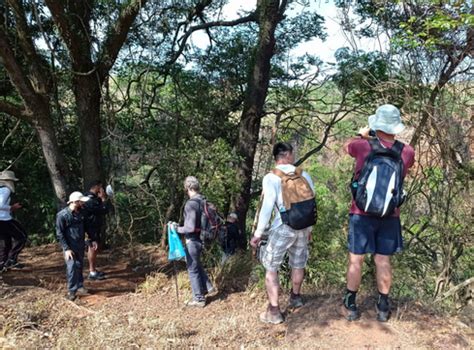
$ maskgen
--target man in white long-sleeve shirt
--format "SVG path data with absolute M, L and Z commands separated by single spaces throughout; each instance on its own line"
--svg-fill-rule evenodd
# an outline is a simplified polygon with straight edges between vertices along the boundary
M 250 243 L 253 247 L 257 247 L 270 221 L 273 211 L 277 208 L 271 225 L 267 244 L 262 247 L 261 258 L 262 263 L 266 270 L 266 277 L 265 282 L 269 303 L 267 310 L 260 315 L 261 322 L 276 324 L 284 321 L 283 316 L 279 308 L 279 284 L 278 271 L 287 252 L 289 256 L 289 263 L 292 269 L 291 275 L 292 287 L 290 298 L 290 307 L 301 307 L 303 303 L 300 292 L 304 276 L 304 270 L 308 257 L 308 244 L 311 233 L 311 226 L 301 230 L 296 230 L 283 223 L 280 212 L 285 210 L 282 193 L 281 178 L 273 173 L 268 173 L 263 180 L 263 201 L 259 216 L 257 228 Z M 289 143 L 277 143 L 272 150 L 277 169 L 287 174 L 295 172 L 293 148 Z M 307 181 L 314 194 L 314 185 L 309 175 L 304 171 L 302 175 Z

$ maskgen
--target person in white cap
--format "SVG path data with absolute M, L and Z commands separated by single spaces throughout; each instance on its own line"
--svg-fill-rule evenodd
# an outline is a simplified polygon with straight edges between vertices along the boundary
M 83 281 L 83 265 L 85 246 L 85 240 L 84 217 L 81 210 L 85 202 L 89 201 L 89 197 L 85 196 L 80 192 L 77 191 L 70 194 L 67 207 L 58 212 L 56 219 L 56 235 L 58 240 L 62 247 L 66 266 L 67 285 L 68 291 L 67 298 L 72 301 L 76 298 L 76 295 L 85 295 L 89 292 L 84 288 Z M 93 249 L 97 249 L 97 243 L 92 241 Z
M 390 256 L 402 250 L 403 246 L 399 214 L 400 210 L 397 206 L 391 214 L 379 216 L 367 213 L 368 206 L 364 207 L 365 211 L 357 206 L 356 202 L 353 198 L 350 210 L 348 241 L 349 258 L 347 273 L 347 287 L 343 302 L 343 312 L 349 322 L 359 319 L 360 315 L 356 302 L 356 294 L 360 285 L 365 254 L 373 254 L 376 267 L 376 278 L 378 290 L 378 295 L 376 307 L 377 311 L 377 321 L 386 322 L 390 315 L 390 308 L 388 300 L 392 279 Z M 386 104 L 378 108 L 375 115 L 369 116 L 368 121 L 369 126 L 360 129 L 359 134 L 360 138 L 351 139 L 344 146 L 346 152 L 355 159 L 354 179 L 357 181 L 364 168 L 369 155 L 373 153 L 374 148 L 389 150 L 382 152 L 396 153 L 396 159 L 402 159 L 401 173 L 402 185 L 408 169 L 414 164 L 414 151 L 412 147 L 395 140 L 396 135 L 403 131 L 405 127 L 401 120 L 400 112 L 394 105 Z
M 13 171 L 6 170 L 0 173 L 0 239 L 5 241 L 1 250 L 0 251 L 0 271 L 9 268 L 21 268 L 23 265 L 18 263 L 18 257 L 27 242 L 27 234 L 19 222 L 12 218 L 12 213 L 22 207 L 21 204 L 16 202 L 10 205 L 11 200 L 11 196 L 15 191 L 15 184 L 18 180 Z

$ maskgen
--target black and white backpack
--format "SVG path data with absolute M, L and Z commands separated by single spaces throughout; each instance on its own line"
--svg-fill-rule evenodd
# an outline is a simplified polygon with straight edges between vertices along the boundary
M 396 141 L 391 148 L 387 148 L 382 145 L 378 139 L 369 139 L 368 141 L 371 147 L 371 151 L 365 160 L 364 164 L 359 174 L 355 174 L 351 184 L 351 191 L 356 204 L 359 209 L 373 216 L 384 217 L 391 215 L 395 209 L 404 202 L 405 196 L 403 189 L 403 175 L 404 165 L 401 156 L 404 146 L 402 142 Z

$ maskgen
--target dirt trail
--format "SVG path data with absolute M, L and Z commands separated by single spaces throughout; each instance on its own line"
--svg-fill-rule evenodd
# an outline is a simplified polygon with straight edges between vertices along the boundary
M 56 244 L 27 249 L 21 259 L 28 263 L 24 269 L 4 273 L 0 285 L 0 348 L 48 347 L 63 348 L 89 347 L 102 348 L 120 347 L 173 348 L 193 347 L 204 348 L 221 347 L 225 348 L 360 349 L 457 349 L 472 348 L 473 330 L 453 318 L 442 317 L 415 303 L 403 303 L 395 305 L 392 319 L 386 325 L 375 321 L 374 299 L 367 297 L 361 299 L 362 320 L 349 324 L 339 313 L 340 298 L 338 294 L 306 294 L 306 305 L 297 311 L 285 310 L 286 323 L 275 326 L 265 325 L 258 321 L 258 313 L 265 308 L 265 295 L 259 290 L 229 293 L 221 292 L 210 296 L 208 305 L 203 309 L 190 309 L 182 306 L 183 299 L 190 295 L 184 272 L 180 273 L 180 306 L 176 306 L 176 296 L 173 281 L 162 275 L 164 282 L 152 292 L 135 293 L 137 286 L 145 280 L 146 275 L 152 271 L 169 269 L 163 253 L 150 247 L 140 247 L 130 259 L 130 253 L 107 252 L 100 255 L 98 266 L 107 273 L 108 279 L 101 281 L 84 281 L 91 294 L 74 303 L 65 300 L 65 271 L 60 250 Z M 287 299 L 282 297 L 282 308 L 286 307 Z

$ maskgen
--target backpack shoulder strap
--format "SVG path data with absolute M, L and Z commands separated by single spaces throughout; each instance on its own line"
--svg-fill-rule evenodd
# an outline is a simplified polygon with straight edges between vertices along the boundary
M 301 176 L 303 171 L 304 170 L 300 167 L 296 167 L 295 172 L 296 175 Z
M 273 168 L 271 172 L 276 175 L 282 179 L 288 175 L 281 170 L 277 168 Z
M 371 148 L 371 151 L 375 152 L 383 150 L 384 148 L 381 144 L 379 139 L 375 138 L 370 138 L 367 140 Z
M 404 148 L 405 144 L 397 140 L 396 140 L 391 149 L 392 150 L 401 156 L 402 152 Z

